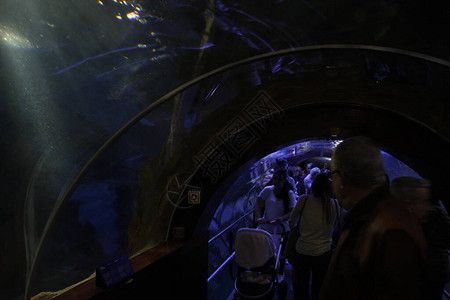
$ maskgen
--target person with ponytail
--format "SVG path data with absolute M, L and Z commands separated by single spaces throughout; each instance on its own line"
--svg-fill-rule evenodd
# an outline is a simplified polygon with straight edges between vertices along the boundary
M 334 226 L 337 222 L 340 209 L 336 201 L 332 197 L 332 191 L 331 182 L 327 174 L 320 173 L 313 179 L 310 196 L 306 194 L 301 196 L 289 219 L 289 225 L 292 227 L 299 222 L 299 237 L 295 246 L 296 252 L 292 261 L 293 269 L 293 282 L 295 299 L 318 299 L 321 286 L 327 271 L 331 256 L 332 238 Z

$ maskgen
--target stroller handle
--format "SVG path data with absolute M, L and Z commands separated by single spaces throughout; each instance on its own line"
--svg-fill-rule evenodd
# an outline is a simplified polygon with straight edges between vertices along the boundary
M 274 219 L 266 223 L 267 224 L 274 225 L 281 228 L 280 234 L 284 235 L 285 234 L 289 231 L 286 227 L 284 223 L 285 222 L 278 219 Z

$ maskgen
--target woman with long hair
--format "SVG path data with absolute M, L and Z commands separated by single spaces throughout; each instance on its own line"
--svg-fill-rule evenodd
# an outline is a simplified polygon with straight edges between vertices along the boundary
M 288 226 L 288 221 L 290 214 L 296 203 L 297 197 L 290 182 L 288 180 L 287 170 L 283 169 L 277 169 L 273 175 L 273 185 L 266 186 L 261 192 L 258 197 L 256 203 L 255 217 L 259 228 L 263 229 L 271 233 L 282 233 L 280 229 L 280 223 L 287 228 Z
M 328 175 L 320 173 L 316 176 L 313 181 L 310 195 L 302 195 L 292 213 L 289 220 L 289 225 L 292 227 L 300 221 L 299 227 L 300 233 L 296 245 L 296 253 L 294 258 L 291 262 L 293 266 L 293 278 L 295 299 L 318 299 L 320 289 L 327 270 L 331 255 L 332 239 L 334 226 L 339 216 L 340 209 L 338 206 L 337 201 L 332 198 L 332 191 L 331 182 Z

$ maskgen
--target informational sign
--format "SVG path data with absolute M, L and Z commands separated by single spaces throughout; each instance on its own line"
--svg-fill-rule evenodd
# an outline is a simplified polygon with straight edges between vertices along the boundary
M 111 288 L 114 286 L 127 283 L 132 278 L 133 274 L 133 270 L 131 264 L 127 256 L 120 256 L 112 261 L 100 266 L 96 268 L 96 286 L 107 289 Z
M 201 198 L 201 191 L 198 189 L 194 189 L 196 190 L 189 190 L 188 193 L 188 203 L 191 204 L 195 205 L 196 204 L 200 204 Z

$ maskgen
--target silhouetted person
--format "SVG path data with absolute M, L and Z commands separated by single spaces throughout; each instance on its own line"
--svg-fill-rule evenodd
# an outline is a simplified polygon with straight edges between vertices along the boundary
M 296 195 L 297 193 L 297 186 L 296 182 L 294 178 L 290 176 L 289 171 L 289 166 L 288 161 L 282 158 L 278 158 L 277 160 L 276 158 L 275 165 L 273 171 L 275 173 L 280 170 L 281 170 L 286 173 L 286 179 L 290 186 L 289 189 L 293 191 Z M 271 178 L 267 183 L 265 186 L 273 185 L 273 178 Z
M 291 186 L 291 190 L 295 192 L 297 195 L 297 190 L 296 183 L 295 179 L 289 174 L 289 165 L 286 159 L 285 159 L 280 158 L 276 160 L 276 165 L 275 170 L 277 170 L 281 169 L 286 171 L 286 178 L 289 183 Z
M 450 241 L 450 223 L 448 215 L 445 210 L 432 200 L 431 191 L 431 183 L 425 179 L 410 177 L 400 177 L 393 180 L 391 184 L 391 192 L 395 198 L 404 201 L 409 209 L 421 222 L 427 244 L 427 262 L 425 270 L 424 289 L 424 298 L 432 300 L 441 300 L 445 284 L 448 280 L 448 252 Z
M 379 150 L 369 139 L 362 137 L 353 137 L 345 140 L 336 147 L 331 162 L 331 171 L 333 190 L 341 206 L 348 211 L 343 224 L 342 233 L 321 290 L 321 299 L 345 300 L 354 299 L 396 299 L 421 299 L 421 281 L 423 274 L 422 267 L 425 254 L 425 243 L 420 225 L 414 217 L 407 210 L 400 201 L 393 201 L 390 196 L 382 158 Z
M 305 194 L 309 194 L 311 193 L 312 183 L 317 175 L 321 173 L 320 168 L 316 167 L 312 167 L 314 168 L 309 169 L 309 174 L 304 178 L 304 182 Z M 308 165 L 310 165 L 309 163 Z
M 297 193 L 299 196 L 304 194 L 305 193 L 304 184 L 304 179 L 306 176 L 306 175 L 300 165 L 296 165 L 298 166 L 292 166 L 290 169 L 290 174 L 289 174 L 294 180 L 296 184 L 296 189 Z

